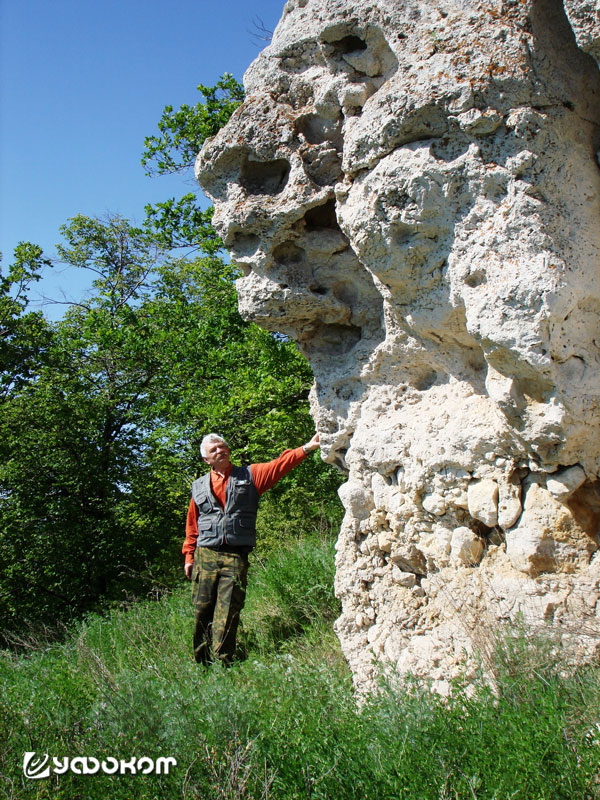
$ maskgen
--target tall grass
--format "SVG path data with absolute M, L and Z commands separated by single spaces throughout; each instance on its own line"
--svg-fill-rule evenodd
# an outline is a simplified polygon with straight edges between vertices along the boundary
M 350 676 L 331 627 L 339 608 L 332 592 L 333 549 L 330 541 L 309 540 L 283 550 L 263 564 L 254 564 L 240 639 L 246 657 L 229 669 L 197 667 L 190 654 L 191 612 L 188 586 L 157 601 L 139 603 L 105 617 L 93 616 L 73 630 L 67 640 L 18 657 L 5 651 L 0 659 L 0 797 L 12 798 L 60 798 L 66 800 L 167 800 L 177 798 L 240 800 L 315 798 L 362 798 L 388 800 L 570 800 L 599 798 L 600 733 L 593 722 L 600 720 L 600 670 L 591 667 L 566 676 L 557 662 L 531 669 L 531 642 L 512 646 L 498 659 L 494 692 L 484 683 L 467 691 L 458 686 L 446 702 L 415 684 L 383 683 L 379 693 L 357 706 Z M 174 756 L 178 764 L 166 775 L 61 775 L 38 781 L 25 778 L 21 767 L 25 751 L 72 757 L 79 755 L 116 758 Z

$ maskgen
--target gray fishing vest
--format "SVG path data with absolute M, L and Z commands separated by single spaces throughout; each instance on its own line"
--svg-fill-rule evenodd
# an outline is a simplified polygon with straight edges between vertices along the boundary
M 197 521 L 198 533 L 197 546 L 208 547 L 233 546 L 254 548 L 256 541 L 256 519 L 260 496 L 252 480 L 250 467 L 233 466 L 227 486 L 225 508 L 222 509 L 212 492 L 210 486 L 210 472 L 192 483 L 192 495 L 198 511 Z

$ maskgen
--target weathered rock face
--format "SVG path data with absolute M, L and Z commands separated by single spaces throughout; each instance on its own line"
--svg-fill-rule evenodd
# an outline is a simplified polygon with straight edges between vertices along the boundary
M 576 37 L 577 43 L 580 48 L 594 56 L 596 60 L 600 62 L 600 0 L 565 0 L 564 7 Z
M 238 285 L 242 314 L 296 339 L 316 374 L 311 403 L 325 457 L 349 475 L 339 494 L 347 511 L 338 543 L 337 588 L 344 607 L 336 628 L 359 685 L 368 685 L 380 661 L 434 679 L 441 691 L 460 668 L 469 667 L 486 619 L 490 629 L 520 613 L 532 623 L 553 620 L 567 630 L 594 632 L 600 622 L 600 491 L 600 176 L 596 156 L 600 142 L 600 81 L 596 62 L 580 50 L 560 2 L 553 0 L 381 0 L 376 4 L 343 0 L 289 0 L 272 42 L 245 74 L 247 100 L 219 135 L 206 144 L 197 162 L 198 179 L 216 204 L 215 224 L 245 276 Z M 569 3 L 580 42 L 593 52 L 593 35 L 584 4 Z M 592 648 L 596 639 L 581 635 L 580 645 Z

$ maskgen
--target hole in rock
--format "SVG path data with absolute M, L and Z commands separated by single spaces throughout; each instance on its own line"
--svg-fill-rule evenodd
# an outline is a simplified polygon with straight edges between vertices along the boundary
M 248 277 L 250 274 L 252 270 L 251 270 L 250 266 L 243 262 L 235 262 L 235 266 L 240 270 L 243 276 L 244 277 Z
M 314 231 L 326 229 L 334 229 L 339 230 L 336 213 L 336 202 L 333 198 L 324 204 L 313 208 L 305 213 L 304 220 L 307 231 Z
M 499 546 L 505 545 L 506 538 L 504 533 L 501 528 L 497 527 L 492 528 L 488 528 L 478 534 L 485 539 L 488 545 Z M 483 528 L 487 527 L 482 524 Z
M 332 289 L 334 297 L 349 307 L 353 307 L 358 301 L 358 291 L 356 285 L 353 283 L 341 281 L 338 281 L 332 285 Z
M 486 274 L 480 270 L 476 270 L 471 273 L 465 278 L 465 284 L 471 288 L 475 288 L 487 282 Z
M 301 343 L 306 352 L 322 355 L 338 356 L 349 352 L 361 338 L 361 330 L 358 326 L 338 324 L 319 324 L 307 332 Z
M 479 538 L 483 540 L 484 545 L 488 546 L 492 545 L 499 546 L 505 542 L 505 535 L 501 528 L 496 526 L 491 527 L 479 520 L 470 516 L 466 511 L 465 517 L 462 521 L 463 525 L 470 528 Z
M 436 372 L 432 370 L 429 370 L 424 372 L 419 376 L 414 379 L 413 384 L 414 388 L 420 391 L 425 391 L 432 387 L 436 383 L 438 376 Z
M 329 452 L 329 457 L 327 460 L 340 470 L 342 472 L 347 474 L 348 470 L 346 459 L 346 457 L 349 447 L 348 441 L 351 434 L 347 434 L 338 439 L 336 443 L 333 444 Z
M 256 252 L 260 241 L 258 236 L 253 234 L 245 234 L 239 233 L 234 235 L 229 247 L 238 257 L 242 255 L 250 255 Z
M 587 480 L 568 500 L 566 504 L 573 514 L 578 524 L 593 541 L 600 545 L 600 481 L 595 481 Z
M 279 194 L 286 187 L 290 171 L 290 163 L 285 159 L 278 159 L 268 162 L 261 162 L 246 160 L 241 167 L 240 184 L 249 194 L 260 195 L 272 195 Z
M 363 51 L 367 49 L 367 45 L 365 41 L 356 35 L 347 35 L 338 40 L 330 42 L 338 53 L 343 54 L 349 54 L 355 52 Z
M 296 119 L 295 126 L 297 133 L 302 134 L 308 143 L 316 145 L 331 141 L 339 136 L 339 124 L 337 120 L 335 122 L 315 114 L 307 114 Z
M 344 473 L 348 473 L 348 468 L 344 457 L 336 454 L 333 459 L 332 463 L 334 467 L 335 467 L 340 471 Z
M 278 263 L 283 265 L 300 263 L 304 259 L 305 251 L 290 240 L 274 248 L 273 253 L 273 257 Z
M 381 88 L 381 78 L 391 76 L 398 68 L 398 61 L 381 30 L 375 26 L 369 26 L 368 30 L 362 28 L 357 36 L 355 24 L 349 23 L 336 25 L 322 32 L 321 40 L 324 44 L 324 54 L 330 65 L 337 72 L 342 70 L 350 81 L 362 83 L 369 91 L 369 95 Z

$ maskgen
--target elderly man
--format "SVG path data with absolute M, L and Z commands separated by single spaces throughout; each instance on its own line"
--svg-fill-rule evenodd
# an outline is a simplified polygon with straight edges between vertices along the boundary
M 194 656 L 198 663 L 208 663 L 214 658 L 228 665 L 234 657 L 239 616 L 244 604 L 248 567 L 248 554 L 256 544 L 256 519 L 260 496 L 300 463 L 307 454 L 319 448 L 319 437 L 316 433 L 309 442 L 298 448 L 286 450 L 276 459 L 270 462 L 243 467 L 231 465 L 229 445 L 221 436 L 213 433 L 204 437 L 201 444 L 201 454 L 211 471 L 192 483 L 192 496 L 187 516 L 186 537 L 182 550 L 185 556 L 185 574 L 193 583 L 192 596 L 195 607 L 195 621 L 193 642 Z

